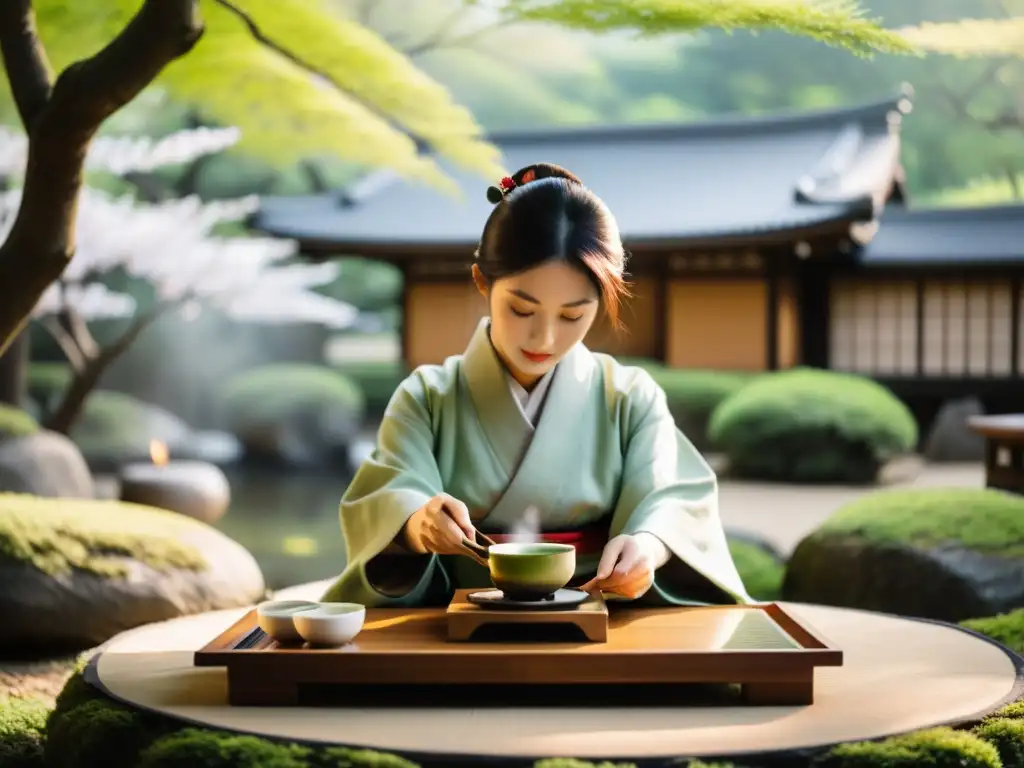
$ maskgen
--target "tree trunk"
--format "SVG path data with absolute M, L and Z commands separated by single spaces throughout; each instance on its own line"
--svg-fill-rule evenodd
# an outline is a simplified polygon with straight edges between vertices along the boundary
M 26 330 L 19 334 L 4 354 L 0 355 L 0 404 L 6 404 L 18 407 L 23 407 L 27 394 L 27 382 L 30 346 L 29 334 Z
M 61 399 L 59 406 L 47 419 L 44 426 L 49 430 L 67 435 L 74 426 L 81 414 L 86 401 L 99 382 L 102 375 L 111 361 L 102 356 L 88 362 L 82 371 L 76 373 Z
M 133 99 L 158 76 L 168 63 L 191 50 L 204 30 L 198 16 L 198 0 L 146 0 L 134 18 L 115 39 L 93 57 L 67 67 L 52 87 L 48 62 L 35 29 L 35 21 L 30 0 L 3 0 L 0 4 L 0 49 L 12 92 L 29 139 L 28 155 L 21 204 L 7 240 L 0 247 L 0 355 L 24 326 L 45 289 L 60 277 L 73 255 L 78 198 L 82 187 L 84 162 L 90 142 L 104 120 Z

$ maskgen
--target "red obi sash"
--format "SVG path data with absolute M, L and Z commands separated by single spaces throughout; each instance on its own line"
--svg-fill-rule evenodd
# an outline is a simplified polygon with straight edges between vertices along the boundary
M 609 539 L 611 516 L 607 514 L 604 518 L 573 531 L 549 532 L 543 532 L 538 536 L 541 542 L 550 543 L 569 544 L 575 547 L 578 555 L 600 554 L 603 550 Z M 521 537 L 514 534 L 486 533 L 497 544 L 503 543 L 521 541 Z

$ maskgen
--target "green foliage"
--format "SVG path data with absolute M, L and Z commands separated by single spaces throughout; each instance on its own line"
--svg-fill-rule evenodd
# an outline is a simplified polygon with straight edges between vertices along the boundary
M 208 566 L 202 555 L 187 543 L 188 534 L 204 524 L 178 514 L 144 506 L 104 500 L 52 499 L 20 494 L 0 494 L 0 560 L 28 563 L 49 575 L 65 574 L 74 568 L 107 577 L 124 576 L 129 569 L 126 558 L 145 563 L 157 570 L 183 569 L 203 570 Z
M 253 428 L 273 427 L 287 420 L 316 418 L 321 414 L 340 407 L 356 420 L 360 419 L 365 407 L 365 399 L 358 385 L 348 377 L 330 369 L 314 365 L 282 363 L 263 366 L 238 374 L 228 381 L 222 394 L 229 428 L 240 434 Z
M 52 410 L 70 384 L 74 373 L 67 363 L 58 363 L 46 362 L 44 363 L 33 363 L 29 366 L 27 388 L 30 396 L 41 405 L 45 412 Z
M 987 636 L 1024 657 L 1024 607 L 1010 612 L 990 617 L 972 619 L 961 622 L 961 626 Z
M 769 601 L 780 599 L 782 584 L 785 572 L 785 564 L 761 547 L 748 542 L 730 539 L 728 543 L 730 553 L 745 587 L 750 595 L 758 600 Z
M 0 403 L 0 440 L 25 436 L 36 433 L 39 429 L 39 425 L 31 415 L 18 408 Z
M 922 196 L 920 204 L 932 207 L 952 208 L 977 207 L 1012 203 L 1020 200 L 1019 190 L 1024 188 L 1024 175 L 1015 174 L 1015 185 L 1007 178 L 987 178 L 975 180 L 962 187 L 943 189 L 929 195 Z
M 971 731 L 977 736 L 992 745 L 998 752 L 1003 766 L 1024 766 L 1024 720 L 1019 720 L 1003 718 L 987 719 Z
M 455 103 L 445 89 L 426 75 L 376 33 L 336 13 L 327 0 L 236 0 L 235 4 L 272 40 L 306 65 L 302 65 L 254 38 L 244 20 L 220 3 L 206 0 L 200 10 L 207 31 L 193 50 L 166 69 L 157 82 L 180 101 L 199 105 L 206 119 L 242 128 L 240 149 L 283 164 L 321 154 L 338 156 L 359 164 L 392 168 L 405 175 L 454 189 L 433 158 L 419 153 L 413 137 L 422 138 L 448 160 L 492 179 L 502 172 L 496 149 L 481 139 L 481 131 L 468 111 Z M 138 8 L 137 0 L 118 0 L 99 5 L 68 0 L 38 0 L 34 3 L 41 37 L 56 68 L 61 69 L 105 46 L 127 23 Z
M 42 702 L 34 699 L 17 697 L 6 697 L 0 693 L 0 765 L 4 768 L 42 768 L 44 731 L 48 712 L 47 706 Z
M 821 370 L 797 369 L 760 376 L 727 399 L 712 413 L 708 438 L 728 455 L 730 472 L 737 476 L 791 482 L 872 482 L 884 462 L 915 447 L 917 440 L 917 426 L 912 414 L 901 401 L 880 385 L 867 378 Z
M 1024 557 L 1024 497 L 992 489 L 956 488 L 882 490 L 864 495 L 845 505 L 824 522 L 813 535 L 837 535 L 861 538 L 871 542 L 907 544 L 926 549 L 952 543 L 980 553 L 1009 557 Z
M 994 58 L 999 57 L 1024 57 L 1024 16 L 1011 18 L 987 19 L 971 18 L 939 23 L 929 22 L 901 30 L 902 36 L 917 47 L 923 50 L 965 58 L 970 57 Z
M 1003 718 L 1024 720 L 1024 699 L 1022 699 L 1007 705 L 991 715 L 990 719 L 998 719 Z
M 509 5 L 508 14 L 518 20 L 551 22 L 569 27 L 591 31 L 635 30 L 645 35 L 686 32 L 707 28 L 760 30 L 779 30 L 865 55 L 878 51 L 893 53 L 913 53 L 916 47 L 895 32 L 882 28 L 879 22 L 865 17 L 857 3 L 846 0 L 819 2 L 811 0 L 731 0 L 727 3 L 716 0 L 634 0 L 626 4 L 615 0 L 562 0 L 552 3 L 541 0 L 514 0 Z
M 406 366 L 400 362 L 373 361 L 346 363 L 338 365 L 334 369 L 356 384 L 364 396 L 367 412 L 378 414 L 383 413 L 397 387 L 409 375 Z
M 858 742 L 836 746 L 827 753 L 814 759 L 811 764 L 812 768 L 1003 768 L 996 748 L 972 734 L 943 727 L 925 730 L 876 742 Z

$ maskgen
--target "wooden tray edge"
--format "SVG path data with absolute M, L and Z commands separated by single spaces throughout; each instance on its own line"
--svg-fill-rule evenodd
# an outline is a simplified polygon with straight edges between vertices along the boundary
M 243 638 L 251 633 L 257 627 L 256 614 L 256 609 L 252 608 L 243 616 L 201 648 L 194 652 L 194 666 L 222 666 L 226 664 L 225 655 L 234 653 L 234 646 Z
M 843 651 L 826 638 L 821 632 L 803 618 L 797 619 L 776 602 L 771 602 L 761 606 L 766 613 L 806 651 L 815 653 L 813 658 L 817 659 L 820 666 L 841 666 L 843 662 Z

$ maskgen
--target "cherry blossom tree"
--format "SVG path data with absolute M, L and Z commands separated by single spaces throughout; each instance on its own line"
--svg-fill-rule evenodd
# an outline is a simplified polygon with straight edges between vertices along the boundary
M 259 206 L 256 196 L 204 203 L 196 196 L 152 204 L 140 203 L 132 195 L 118 197 L 86 185 L 80 194 L 75 235 L 77 250 L 60 278 L 47 287 L 31 313 L 58 342 L 73 371 L 72 380 L 45 426 L 65 434 L 76 421 L 84 403 L 106 369 L 154 322 L 171 311 L 195 312 L 206 306 L 238 320 L 279 323 L 314 323 L 342 329 L 353 323 L 358 313 L 354 308 L 313 291 L 337 278 L 338 263 L 309 264 L 293 261 L 297 247 L 292 241 L 263 237 L 217 235 L 218 225 L 242 221 Z M 180 163 L 223 150 L 238 140 L 239 132 L 233 129 L 198 129 L 176 133 L 162 140 L 98 138 L 85 161 L 86 168 L 122 176 Z M 102 279 L 116 272 L 151 285 L 155 296 L 154 306 L 141 310 L 133 296 L 110 288 Z M 0 133 L 0 174 L 23 166 L 27 142 L 19 136 Z M 0 194 L 0 239 L 7 234 L 21 202 L 22 189 L 14 188 Z M 128 321 L 120 336 L 105 345 L 99 345 L 89 329 L 89 321 L 116 318 Z

